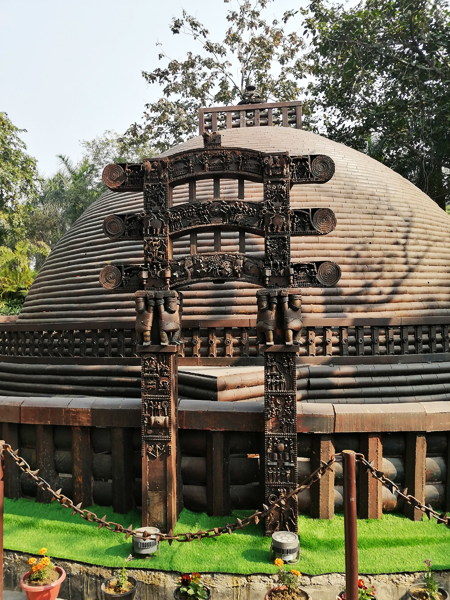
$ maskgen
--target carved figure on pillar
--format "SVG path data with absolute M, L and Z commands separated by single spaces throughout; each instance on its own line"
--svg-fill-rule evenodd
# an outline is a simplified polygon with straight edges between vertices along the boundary
M 262 344 L 270 345 L 274 345 L 274 333 L 276 322 L 276 318 L 277 300 L 276 293 L 270 295 L 268 292 L 258 291 L 257 296 L 258 311 L 257 318 L 257 326 L 256 326 L 258 338 Z
M 136 295 L 135 299 L 136 307 L 136 318 L 135 327 L 138 339 L 138 344 L 146 346 L 151 344 L 151 332 L 153 320 L 153 314 L 155 303 L 154 299 L 150 298 L 146 295 Z
M 181 327 L 178 300 L 178 296 L 175 291 L 171 293 L 174 295 L 163 297 L 157 296 L 156 301 L 157 310 L 158 310 L 161 345 L 178 344 L 180 340 L 180 329 Z
M 283 291 L 280 295 L 281 309 L 285 339 L 285 344 L 288 345 L 299 344 L 299 335 L 302 329 L 301 308 L 302 303 L 301 300 L 301 294 L 290 294 L 286 291 Z

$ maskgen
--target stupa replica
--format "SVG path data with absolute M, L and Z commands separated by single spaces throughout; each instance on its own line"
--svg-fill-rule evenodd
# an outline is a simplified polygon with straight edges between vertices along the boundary
M 0 410 L 4 439 L 18 450 L 43 477 L 78 502 L 111 505 L 120 513 L 141 505 L 144 522 L 171 529 L 182 506 L 220 516 L 234 509 L 255 508 L 290 489 L 335 452 L 347 448 L 359 451 L 411 494 L 434 507 L 450 511 L 450 280 L 450 217 L 415 186 L 370 157 L 302 129 L 299 102 L 201 109 L 199 136 L 139 165 L 109 165 L 103 178 L 111 190 L 100 197 L 60 240 L 36 278 L 16 323 L 0 326 Z M 298 500 L 298 510 L 329 519 L 342 505 L 342 474 L 338 465 Z M 404 510 L 410 518 L 422 518 L 422 513 L 402 504 L 365 473 L 359 473 L 359 517 L 379 518 L 382 511 Z M 37 495 L 32 483 L 21 479 L 7 460 L 4 490 L 9 497 Z M 277 516 L 265 527 L 295 529 L 296 504 Z M 46 501 L 45 494 L 37 489 L 38 500 Z

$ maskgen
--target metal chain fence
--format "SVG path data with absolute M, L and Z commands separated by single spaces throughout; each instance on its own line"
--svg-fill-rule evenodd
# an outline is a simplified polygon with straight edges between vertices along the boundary
M 182 542 L 218 537 L 224 534 L 231 534 L 238 529 L 242 529 L 252 523 L 258 524 L 259 521 L 265 518 L 274 510 L 283 506 L 288 499 L 303 492 L 308 489 L 316 482 L 330 469 L 334 463 L 342 457 L 342 452 L 332 456 L 328 462 L 321 461 L 321 465 L 288 494 L 279 497 L 269 507 L 263 504 L 263 511 L 258 511 L 243 519 L 237 519 L 235 523 L 210 529 L 193 532 L 187 532 L 174 535 L 172 531 L 167 534 L 161 533 L 156 536 L 156 541 L 166 541 L 171 545 L 173 541 Z M 0 452 L 6 451 L 12 458 L 19 469 L 34 481 L 39 488 L 50 493 L 53 501 L 57 501 L 66 508 L 72 509 L 72 516 L 77 514 L 83 519 L 90 522 L 98 523 L 98 529 L 104 527 L 111 531 L 125 534 L 127 539 L 136 532 L 131 525 L 127 528 L 120 524 L 112 521 L 106 521 L 106 515 L 100 519 L 94 512 L 81 508 L 81 503 L 76 505 L 71 499 L 61 493 L 61 489 L 54 491 L 48 482 L 38 475 L 38 470 L 32 471 L 28 463 L 18 455 L 18 450 L 13 451 L 11 446 L 2 440 Z M 386 477 L 384 473 L 374 468 L 373 463 L 366 460 L 363 454 L 355 453 L 356 458 L 372 476 L 393 493 L 404 499 L 404 501 L 426 514 L 429 519 L 435 518 L 438 524 L 445 524 L 450 528 L 450 519 L 446 513 L 440 513 L 423 504 L 415 497 L 407 494 L 407 490 L 400 490 L 399 486 Z M 145 533 L 143 537 L 147 537 Z

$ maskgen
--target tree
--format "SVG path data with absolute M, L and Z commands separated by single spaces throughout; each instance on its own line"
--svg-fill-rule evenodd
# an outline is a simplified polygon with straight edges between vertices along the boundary
M 443 208 L 450 199 L 450 111 L 450 21 L 446 3 L 442 0 L 363 0 L 356 6 L 350 8 L 335 4 L 328 4 L 326 0 L 314 0 L 305 12 L 306 22 L 305 35 L 310 35 L 311 45 L 309 55 L 312 73 L 316 78 L 308 87 L 318 115 L 316 123 L 317 130 L 335 140 L 370 154 L 407 178 L 428 194 Z
M 124 148 L 131 148 L 135 142 L 147 141 L 160 152 L 196 134 L 198 125 L 198 109 L 203 106 L 210 106 L 219 104 L 230 105 L 241 99 L 246 86 L 251 83 L 256 86 L 265 101 L 296 100 L 300 92 L 298 81 L 304 74 L 304 63 L 299 53 L 303 47 L 303 41 L 295 31 L 286 32 L 287 23 L 297 15 L 296 11 L 286 11 L 280 20 L 274 19 L 269 23 L 264 17 L 264 11 L 271 0 L 242 0 L 235 9 L 230 9 L 227 14 L 228 27 L 222 42 L 212 41 L 208 30 L 195 18 L 183 10 L 181 18 L 173 18 L 170 28 L 174 36 L 181 33 L 191 36 L 200 47 L 200 53 L 188 52 L 185 60 L 170 59 L 162 49 L 158 57 L 165 65 L 150 72 L 143 72 L 144 78 L 151 84 L 158 84 L 162 90 L 162 97 L 155 102 L 146 105 L 143 124 L 133 124 L 121 140 Z
M 80 142 L 84 152 L 81 160 L 76 164 L 66 156 L 58 155 L 60 162 L 60 168 L 58 172 L 44 181 L 42 187 L 42 192 L 33 203 L 33 211 L 27 224 L 28 234 L 33 243 L 43 242 L 51 247 L 66 233 L 75 220 L 107 189 L 101 178 L 104 167 L 111 162 L 133 162 L 140 161 L 145 156 L 152 156 L 154 151 L 145 144 L 135 144 L 133 148 L 123 152 L 119 140 L 118 134 L 112 131 L 105 131 L 102 135 L 90 140 Z M 44 258 L 40 254 L 37 258 L 37 268 L 40 268 Z
M 111 130 L 107 130 L 100 136 L 98 136 L 92 140 L 84 140 L 80 142 L 84 150 L 83 157 L 94 169 L 93 176 L 93 181 L 97 184 L 101 184 L 102 171 L 107 164 L 125 162 L 140 162 L 145 158 L 154 156 L 154 149 L 149 145 L 148 141 L 144 140 L 140 143 L 137 142 L 125 148 L 121 142 L 120 136 L 115 132 Z M 106 187 L 101 188 L 106 191 Z
M 37 274 L 36 270 L 32 268 L 33 259 L 38 255 L 48 256 L 48 249 L 47 245 L 41 243 L 35 245 L 26 240 L 20 240 L 13 249 L 4 246 L 0 246 L 0 314 L 18 314 L 21 308 L 27 293 L 33 281 Z
M 17 128 L 11 121 L 6 112 L 0 112 L 0 246 L 5 245 L 10 248 L 14 248 L 16 243 L 25 237 L 25 222 L 29 205 L 39 194 L 41 180 L 38 175 L 36 161 L 26 153 L 26 146 L 19 135 L 27 130 Z

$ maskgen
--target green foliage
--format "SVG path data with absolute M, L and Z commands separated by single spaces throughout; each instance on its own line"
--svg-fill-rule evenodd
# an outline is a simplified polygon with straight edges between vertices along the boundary
M 317 130 L 331 138 L 362 151 L 374 152 L 375 157 L 407 178 L 428 194 L 443 208 L 450 197 L 450 113 L 448 109 L 450 101 L 450 17 L 446 0 L 361 0 L 356 6 L 350 7 L 324 0 L 314 0 L 304 12 L 307 26 L 304 34 L 310 36 L 311 44 L 308 56 L 314 80 L 308 88 L 315 105 Z
M 244 0 L 235 3 L 236 7 L 229 10 L 227 14 L 228 27 L 221 42 L 213 41 L 207 29 L 194 17 L 183 10 L 181 17 L 173 19 L 170 28 L 174 35 L 182 33 L 191 37 L 200 47 L 200 53 L 188 52 L 184 60 L 170 59 L 162 49 L 158 59 L 164 62 L 164 66 L 142 74 L 148 83 L 158 85 L 162 91 L 162 96 L 155 102 L 147 104 L 143 124 L 133 124 L 122 139 L 125 148 L 139 141 L 149 142 L 155 149 L 162 151 L 198 133 L 198 108 L 221 104 L 230 105 L 241 99 L 246 86 L 251 83 L 255 85 L 266 101 L 296 100 L 300 91 L 298 82 L 304 71 L 304 64 L 299 54 L 304 42 L 295 29 L 290 32 L 286 31 L 287 23 L 297 15 L 297 11 L 286 11 L 280 20 L 274 19 L 269 23 L 264 17 L 264 10 L 272 0 Z
M 440 595 L 438 592 L 438 583 L 432 571 L 431 564 L 431 560 L 427 559 L 424 562 L 426 566 L 426 572 L 424 577 L 424 581 L 427 597 L 431 600 L 440 600 Z
M 22 240 L 16 244 L 14 249 L 4 246 L 0 246 L 0 298 L 5 304 L 6 314 L 17 314 L 13 307 L 21 306 L 28 290 L 36 276 L 37 272 L 30 267 L 31 262 L 36 255 L 48 255 L 49 249 L 44 243 L 33 244 L 26 240 Z
M 123 593 L 128 591 L 129 587 L 128 576 L 127 563 L 133 560 L 133 555 L 129 554 L 128 558 L 125 558 L 121 569 L 116 576 L 117 582 L 115 588 L 115 592 L 119 593 Z
M 297 570 L 293 569 L 287 570 L 284 567 L 282 563 L 278 571 L 278 580 L 281 585 L 287 586 L 289 590 L 293 589 L 298 588 L 300 583 L 299 578 L 302 574 Z M 279 562 L 283 563 L 282 559 L 278 559 Z M 277 564 L 277 559 L 274 563 Z
M 104 167 L 111 162 L 131 162 L 140 161 L 145 156 L 153 156 L 151 148 L 144 144 L 137 145 L 123 152 L 119 141 L 119 137 L 114 131 L 105 131 L 103 135 L 90 140 L 81 142 L 84 152 L 81 161 L 75 165 L 67 156 L 58 155 L 61 167 L 56 174 L 44 181 L 41 195 L 33 204 L 33 209 L 27 224 L 28 235 L 33 242 L 43 242 L 52 248 L 56 243 L 82 213 L 107 189 L 104 185 L 101 178 Z M 37 267 L 41 267 L 42 261 L 38 260 Z
M 29 202 L 37 198 L 40 188 L 40 179 L 37 172 L 36 160 L 26 153 L 26 146 L 19 136 L 26 130 L 15 127 L 5 112 L 0 112 L 0 245 L 6 245 L 13 248 L 16 243 L 24 237 L 25 223 L 27 218 Z

